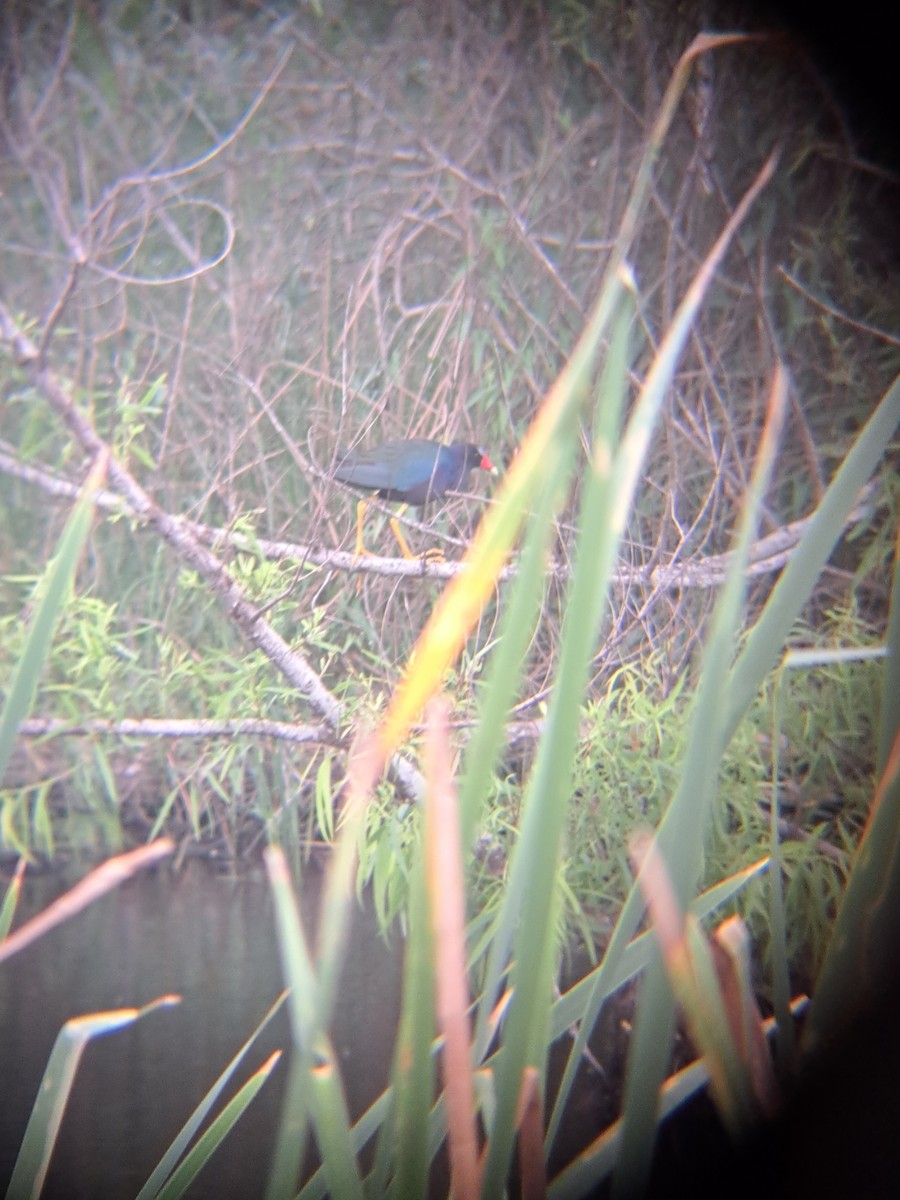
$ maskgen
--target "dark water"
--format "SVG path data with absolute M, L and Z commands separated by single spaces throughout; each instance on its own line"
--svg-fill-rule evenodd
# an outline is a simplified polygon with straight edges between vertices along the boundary
M 136 1194 L 191 1112 L 279 995 L 282 983 L 269 889 L 263 873 L 230 880 L 198 864 L 175 876 L 167 868 L 137 877 L 0 967 L 0 1187 L 4 1192 L 56 1033 L 68 1018 L 88 1012 L 141 1005 L 169 991 L 183 996 L 181 1005 L 156 1011 L 132 1026 L 90 1042 L 83 1057 L 43 1195 L 68 1200 L 111 1200 Z M 341 1063 L 352 1118 L 358 1117 L 388 1082 L 400 996 L 401 944 L 397 937 L 389 948 L 378 933 L 373 917 L 355 908 L 332 1035 Z M 191 1197 L 262 1196 L 278 1121 L 286 1063 L 283 1058 L 267 1084 L 199 1176 Z M 289 1047 L 288 1020 L 282 1010 L 266 1030 L 226 1092 L 227 1099 L 276 1047 Z M 309 931 L 313 929 L 321 875 L 316 868 L 306 868 L 299 904 Z M 27 887 L 27 910 L 39 910 L 60 891 L 58 880 L 36 880 Z
M 169 991 L 182 995 L 182 1005 L 153 1012 L 138 1023 L 87 1044 L 43 1194 L 53 1200 L 114 1200 L 135 1196 L 187 1118 L 283 989 L 270 893 L 262 872 L 229 879 L 197 864 L 176 875 L 166 868 L 139 876 L 0 967 L 0 1190 L 5 1191 L 42 1075 L 58 1031 L 68 1018 L 89 1012 L 142 1005 Z M 776 1126 L 736 1157 L 703 1097 L 662 1128 L 649 1195 L 719 1196 L 726 1179 L 730 1195 L 810 1195 L 803 1181 L 841 1179 L 838 1192 L 813 1188 L 820 1194 L 853 1194 L 861 1161 L 878 1167 L 864 1189 L 868 1196 L 900 1195 L 900 1158 L 894 1133 L 900 1050 L 895 1017 L 900 1000 L 900 975 L 885 1012 L 863 1023 L 875 1045 L 852 1043 L 843 1059 L 826 1060 Z M 371 915 L 355 907 L 332 1033 L 353 1120 L 387 1085 L 399 1011 L 403 944 L 398 936 L 387 947 Z M 236 1127 L 199 1175 L 190 1196 L 253 1199 L 264 1195 L 287 1067 L 284 1058 Z M 607 1005 L 592 1045 L 604 1068 L 582 1067 L 554 1156 L 556 1170 L 617 1115 L 631 1004 L 625 995 Z M 228 1088 L 226 1100 L 274 1049 L 289 1047 L 288 1019 L 282 1010 L 271 1023 Z M 46 906 L 62 889 L 56 878 L 31 880 L 20 919 Z M 299 895 L 308 933 L 314 929 L 322 873 L 309 866 Z M 557 1044 L 551 1065 L 551 1095 L 568 1046 L 565 1038 Z M 791 1185 L 772 1192 L 773 1177 Z

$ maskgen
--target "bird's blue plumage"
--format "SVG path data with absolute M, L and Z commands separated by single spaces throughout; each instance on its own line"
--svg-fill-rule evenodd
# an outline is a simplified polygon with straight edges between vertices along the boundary
M 376 494 L 383 499 L 421 506 L 450 492 L 463 489 L 472 470 L 477 467 L 493 471 L 493 465 L 478 447 L 470 443 L 455 443 L 446 446 L 427 439 L 407 439 L 387 442 L 368 450 L 347 451 L 339 460 L 333 472 L 335 479 L 360 490 Z

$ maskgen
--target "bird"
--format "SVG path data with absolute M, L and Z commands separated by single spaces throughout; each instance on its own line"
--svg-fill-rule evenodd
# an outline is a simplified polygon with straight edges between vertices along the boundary
M 335 480 L 384 500 L 399 502 L 403 505 L 390 523 L 404 557 L 415 558 L 400 528 L 398 519 L 409 505 L 421 507 L 465 486 L 472 471 L 477 468 L 496 474 L 497 469 L 487 455 L 475 444 L 458 442 L 447 445 L 429 439 L 414 438 L 388 441 L 367 450 L 352 450 L 341 453 L 332 474 Z M 358 503 L 356 556 L 370 554 L 364 545 L 363 524 L 368 501 L 364 499 Z

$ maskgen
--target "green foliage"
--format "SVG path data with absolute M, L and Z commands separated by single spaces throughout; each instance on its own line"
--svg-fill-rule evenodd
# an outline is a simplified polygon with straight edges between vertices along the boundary
M 418 812 L 407 804 L 398 804 L 392 790 L 386 788 L 380 790 L 368 807 L 359 847 L 358 891 L 361 897 L 364 889 L 368 890 L 382 929 L 386 931 L 399 919 L 405 926 L 405 912 L 409 897 L 410 874 L 420 846 L 419 830 L 420 820 Z

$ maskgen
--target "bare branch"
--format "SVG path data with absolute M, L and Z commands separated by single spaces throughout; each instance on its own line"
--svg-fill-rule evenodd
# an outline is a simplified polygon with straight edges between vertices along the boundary
M 197 541 L 214 548 L 224 546 L 277 561 L 288 559 L 323 568 L 390 578 L 451 579 L 468 568 L 462 563 L 386 557 L 371 554 L 361 557 L 352 553 L 321 546 L 260 538 L 251 540 L 245 534 L 179 519 L 179 527 L 190 531 Z M 679 561 L 676 554 L 665 563 L 647 567 L 620 566 L 612 575 L 615 586 L 649 585 L 657 592 L 669 589 L 707 589 L 723 585 L 730 568 L 731 552 Z M 780 571 L 787 563 L 814 515 L 789 523 L 758 540 L 750 550 L 747 578 L 757 578 Z M 49 469 L 19 462 L 12 447 L 0 442 L 0 470 L 42 488 L 48 494 L 74 500 L 81 490 L 77 484 L 62 479 Z M 105 511 L 141 518 L 142 514 L 119 494 L 103 490 L 95 495 L 95 506 Z M 861 493 L 858 502 L 847 518 L 845 527 L 849 529 L 870 513 L 880 485 L 876 478 Z M 551 573 L 558 580 L 568 579 L 571 570 L 558 564 Z M 516 576 L 514 564 L 500 574 L 502 582 Z M 414 521 L 415 528 L 427 528 Z
M 345 748 L 347 740 L 336 736 L 333 728 L 327 725 L 312 726 L 262 719 L 216 720 L 196 720 L 144 718 L 125 718 L 118 720 L 92 719 L 77 724 L 60 718 L 29 718 L 20 724 L 18 734 L 28 737 L 42 737 L 50 735 L 81 737 L 100 735 L 108 736 L 174 739 L 201 738 L 232 738 L 242 736 L 274 739 L 295 744 L 320 744 Z

